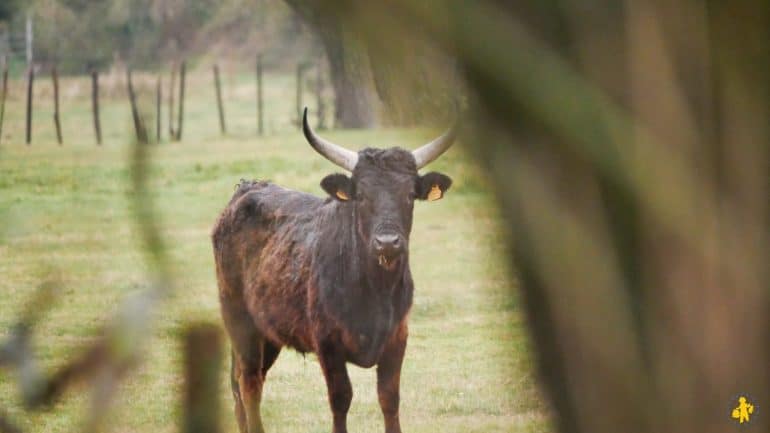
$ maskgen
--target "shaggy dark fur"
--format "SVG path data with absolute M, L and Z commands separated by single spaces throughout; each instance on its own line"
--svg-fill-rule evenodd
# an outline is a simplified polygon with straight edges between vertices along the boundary
M 411 152 L 395 149 L 365 149 L 359 153 L 359 160 L 351 178 L 341 174 L 328 175 L 320 184 L 330 195 L 325 199 L 286 189 L 268 182 L 242 181 L 212 232 L 222 315 L 233 346 L 232 381 L 237 417 L 242 432 L 262 432 L 259 405 L 264 377 L 283 346 L 317 354 L 326 379 L 335 432 L 346 432 L 345 419 L 353 395 L 346 369 L 347 361 L 363 367 L 378 366 L 378 392 L 387 432 L 400 432 L 398 417 L 399 376 L 407 338 L 407 318 L 414 290 L 408 259 L 408 242 L 411 229 L 414 199 L 427 199 L 431 190 L 437 188 L 443 193 L 452 183 L 448 177 L 434 172 L 419 177 Z M 378 240 L 397 239 L 384 250 Z

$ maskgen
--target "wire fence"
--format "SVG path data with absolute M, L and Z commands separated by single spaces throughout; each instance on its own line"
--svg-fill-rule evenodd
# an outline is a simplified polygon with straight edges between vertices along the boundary
M 91 135 L 95 144 L 101 144 L 103 136 L 109 139 L 120 138 L 125 141 L 125 122 L 119 119 L 119 112 L 126 118 L 135 110 L 154 141 L 177 141 L 183 138 L 187 127 L 194 134 L 210 137 L 217 135 L 238 136 L 270 135 L 298 129 L 301 109 L 308 105 L 318 129 L 324 129 L 333 123 L 329 116 L 332 111 L 333 99 L 322 63 L 298 62 L 295 75 L 263 62 L 260 57 L 254 60 L 254 67 L 248 70 L 239 64 L 229 62 L 200 64 L 192 70 L 187 62 L 176 63 L 161 72 L 133 71 L 126 65 L 118 65 L 107 71 L 78 76 L 59 76 L 55 65 L 48 67 L 36 66 L 28 69 L 24 75 L 13 78 L 7 61 L 0 64 L 0 68 L 7 81 L 0 98 L 0 143 L 15 143 L 23 137 L 25 143 L 46 142 L 55 137 L 60 144 L 85 142 L 87 134 L 84 124 L 93 124 Z M 139 138 L 139 125 L 134 130 Z M 128 88 L 133 87 L 134 99 Z
M 147 129 L 147 138 L 157 142 L 181 140 L 187 125 L 193 134 L 213 137 L 218 128 L 221 135 L 236 136 L 269 135 L 298 129 L 301 110 L 308 105 L 319 130 L 334 124 L 328 116 L 332 112 L 333 97 L 327 77 L 327 68 L 323 59 L 297 59 L 295 71 L 286 68 L 286 58 L 277 63 L 275 53 L 263 53 L 250 60 L 225 58 L 194 63 L 182 59 L 171 60 L 157 71 L 140 70 L 132 71 L 132 65 L 116 59 L 108 69 L 97 70 L 83 59 L 81 76 L 59 75 L 56 61 L 35 62 L 33 21 L 29 16 L 26 21 L 0 24 L 0 70 L 4 85 L 0 90 L 0 144 L 23 142 L 29 145 L 54 141 L 62 145 L 88 142 L 84 124 L 93 124 L 93 142 L 101 146 L 103 140 L 125 142 L 125 120 L 120 120 L 118 112 L 126 119 L 137 113 L 138 119 L 133 122 L 135 135 L 141 139 L 142 128 Z M 133 87 L 133 99 L 128 87 Z M 184 82 L 181 72 L 184 64 Z
M 34 42 L 34 31 L 32 18 L 28 18 L 21 27 L 13 22 L 0 23 L 0 58 L 4 63 L 8 65 L 12 72 L 16 72 L 25 66 L 33 57 L 32 47 Z

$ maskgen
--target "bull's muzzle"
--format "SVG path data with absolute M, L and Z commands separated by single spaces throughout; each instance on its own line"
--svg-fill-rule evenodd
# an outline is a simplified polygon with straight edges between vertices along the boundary
M 376 235 L 373 240 L 373 245 L 374 251 L 378 259 L 379 266 L 389 270 L 394 269 L 405 248 L 405 242 L 399 234 L 395 233 L 386 233 Z

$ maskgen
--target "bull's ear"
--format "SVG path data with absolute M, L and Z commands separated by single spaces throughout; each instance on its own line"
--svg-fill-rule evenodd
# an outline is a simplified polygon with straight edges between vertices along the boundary
M 337 173 L 338 174 L 327 175 L 321 182 L 321 187 L 331 196 L 341 201 L 349 201 L 354 195 L 353 181 L 345 175 Z
M 446 191 L 450 188 L 452 181 L 449 177 L 443 174 L 435 172 L 431 172 L 418 178 L 417 193 L 417 198 L 424 200 L 433 201 L 441 199 Z

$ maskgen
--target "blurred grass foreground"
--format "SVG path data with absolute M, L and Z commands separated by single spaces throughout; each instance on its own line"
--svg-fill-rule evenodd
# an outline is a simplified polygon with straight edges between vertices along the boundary
M 402 422 L 406 431 L 719 432 L 770 427 L 762 408 L 770 406 L 770 282 L 770 3 L 749 1 L 596 1 L 529 2 L 477 1 L 373 2 L 292 0 L 286 2 L 311 31 L 327 58 L 335 98 L 335 126 L 414 125 L 446 119 L 459 101 L 465 130 L 461 145 L 435 165 L 458 181 L 441 205 L 416 209 L 413 251 L 418 289 L 403 380 Z M 147 356 L 116 396 L 114 429 L 174 430 L 180 384 L 179 335 L 193 322 L 217 320 L 207 230 L 240 177 L 270 178 L 283 185 L 318 193 L 317 182 L 331 168 L 310 152 L 297 133 L 285 132 L 258 140 L 212 134 L 212 120 L 192 117 L 190 139 L 160 146 L 92 148 L 76 143 L 59 149 L 49 143 L 24 149 L 17 141 L 0 149 L 3 293 L 9 293 L 0 305 L 0 324 L 4 329 L 29 316 L 6 334 L 6 364 L 18 365 L 19 382 L 36 375 L 18 355 L 32 353 L 46 369 L 66 364 L 72 352 L 110 340 L 102 325 L 115 311 L 115 304 L 129 294 L 152 293 L 157 324 L 138 334 Z M 284 355 L 266 389 L 265 418 L 270 431 L 315 430 L 326 411 L 320 373 L 295 355 Z M 0 377 L 0 406 L 26 430 L 71 430 L 79 421 L 80 395 L 57 401 L 56 416 L 28 415 L 13 395 L 14 381 Z M 355 370 L 351 430 L 379 430 L 371 373 Z M 338 142 L 382 147 L 421 142 L 411 129 L 338 130 L 329 134 Z M 45 314 L 22 313 L 36 286 L 48 279 L 58 288 L 57 303 Z M 108 374 L 94 377 L 119 378 L 135 359 L 111 347 Z M 743 427 L 731 415 L 742 395 L 758 409 Z M 93 379 L 94 408 L 115 388 Z M 25 402 L 36 408 L 34 385 Z M 214 339 L 205 327 L 192 336 Z M 228 431 L 235 430 L 232 418 L 224 414 Z M 86 428 L 104 424 L 97 416 Z

